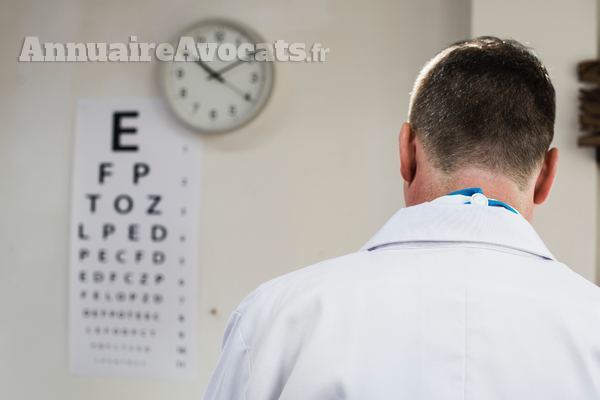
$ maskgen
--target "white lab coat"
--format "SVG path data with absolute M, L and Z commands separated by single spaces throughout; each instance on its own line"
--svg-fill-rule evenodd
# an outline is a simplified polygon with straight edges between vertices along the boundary
M 248 296 L 233 314 L 226 330 L 221 358 L 205 394 L 205 399 L 293 400 L 342 399 L 377 400 L 381 399 L 492 400 L 600 400 L 600 289 L 555 260 L 529 223 L 521 216 L 499 207 L 465 203 L 465 196 L 445 196 L 431 202 L 399 210 L 360 251 L 313 265 L 265 283 Z

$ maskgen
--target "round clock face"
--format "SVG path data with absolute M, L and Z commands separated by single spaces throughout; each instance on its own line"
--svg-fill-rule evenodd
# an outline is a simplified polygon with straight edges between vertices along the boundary
M 242 126 L 258 115 L 269 98 L 273 82 L 273 62 L 255 60 L 252 56 L 253 51 L 248 44 L 265 43 L 256 34 L 236 24 L 227 21 L 211 20 L 199 24 L 183 33 L 181 37 L 191 37 L 210 53 L 210 46 L 219 46 L 227 43 L 228 48 L 242 49 L 245 54 L 251 53 L 249 57 L 235 58 L 231 60 L 221 60 L 216 50 L 213 57 L 195 58 L 188 54 L 188 61 L 165 62 L 162 76 L 166 97 L 177 116 L 190 126 L 202 132 L 227 132 Z

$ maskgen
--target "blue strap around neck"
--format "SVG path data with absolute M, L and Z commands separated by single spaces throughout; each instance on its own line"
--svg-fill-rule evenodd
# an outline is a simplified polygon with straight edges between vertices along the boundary
M 469 197 L 477 193 L 484 194 L 482 189 L 476 187 L 474 188 L 467 188 L 451 192 L 447 195 L 461 195 Z M 518 215 L 520 215 L 518 211 L 514 208 L 507 204 L 501 201 L 493 199 L 488 199 L 488 206 L 502 207 Z M 470 200 L 463 204 L 471 204 Z

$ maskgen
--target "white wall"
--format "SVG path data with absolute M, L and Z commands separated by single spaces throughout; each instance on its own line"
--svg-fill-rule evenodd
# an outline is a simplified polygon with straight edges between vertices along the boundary
M 405 115 L 410 87 L 419 67 L 440 48 L 469 34 L 468 0 L 444 0 L 353 2 L 346 0 L 249 0 L 92 1 L 3 0 L 0 6 L 0 122 L 0 397 L 10 399 L 198 399 L 218 356 L 220 339 L 228 315 L 243 296 L 264 280 L 322 259 L 358 249 L 402 202 L 396 155 L 396 134 Z M 66 361 L 67 261 L 72 143 L 75 100 L 80 96 L 157 96 L 157 64 L 20 64 L 16 62 L 24 35 L 38 35 L 42 41 L 125 41 L 133 33 L 142 41 L 166 41 L 199 19 L 218 16 L 234 18 L 254 27 L 268 40 L 319 42 L 332 49 L 326 65 L 279 64 L 274 95 L 265 112 L 246 129 L 219 137 L 197 137 L 203 144 L 199 272 L 199 341 L 201 370 L 198 379 L 188 383 L 143 379 L 81 377 L 68 375 Z M 215 317 L 208 312 L 213 306 L 219 310 Z M 591 262 L 583 251 L 583 266 Z M 559 196 L 553 208 L 564 204 Z M 593 199 L 584 199 L 586 209 Z
M 539 209 L 534 225 L 550 249 L 556 257 L 590 280 L 596 280 L 596 249 L 598 244 L 597 223 L 598 191 L 598 172 L 593 149 L 577 148 L 577 137 L 581 134 L 578 129 L 578 84 L 576 74 L 576 66 L 579 61 L 597 57 L 597 0 L 577 0 L 549 2 L 544 0 L 502 0 L 472 0 L 472 31 L 474 35 L 493 35 L 516 39 L 533 47 L 548 69 L 557 93 L 557 115 L 554 145 L 560 150 L 560 165 L 556 183 L 548 203 Z

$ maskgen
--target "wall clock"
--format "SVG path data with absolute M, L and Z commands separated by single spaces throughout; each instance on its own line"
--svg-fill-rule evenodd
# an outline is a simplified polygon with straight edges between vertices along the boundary
M 260 113 L 269 99 L 272 89 L 274 77 L 273 62 L 253 60 L 253 57 L 228 61 L 216 58 L 209 60 L 191 59 L 187 61 L 165 62 L 161 76 L 165 95 L 176 116 L 189 126 L 201 132 L 214 133 L 228 132 L 245 125 Z M 230 43 L 238 47 L 243 44 L 266 43 L 256 33 L 240 24 L 225 20 L 208 20 L 199 23 L 179 35 L 193 37 L 196 42 L 221 44 Z

